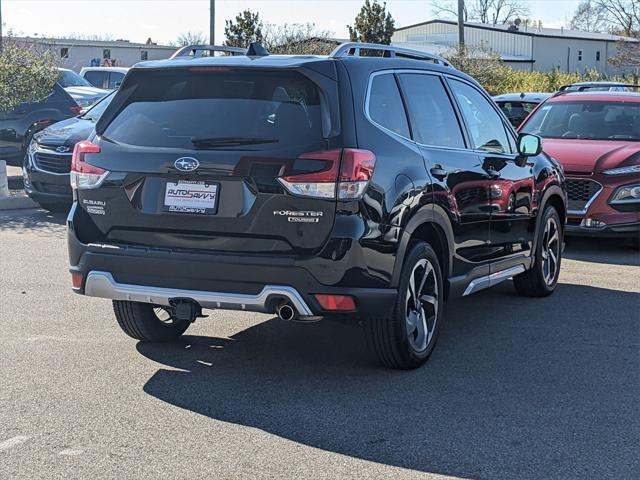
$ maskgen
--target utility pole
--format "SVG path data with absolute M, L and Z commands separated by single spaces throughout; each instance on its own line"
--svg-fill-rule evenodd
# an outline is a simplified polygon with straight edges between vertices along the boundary
M 0 0 L 0 50 L 1 52 L 3 47 L 2 34 L 3 36 L 2 29 L 2 1 Z
M 210 29 L 209 42 L 211 45 L 215 45 L 215 0 L 210 0 Z
M 459 48 L 462 49 L 465 43 L 464 34 L 464 0 L 458 0 L 458 28 Z

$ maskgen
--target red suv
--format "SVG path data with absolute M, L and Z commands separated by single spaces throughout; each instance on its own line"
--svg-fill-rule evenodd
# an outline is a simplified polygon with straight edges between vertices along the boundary
M 566 234 L 629 237 L 637 244 L 640 232 L 640 94 L 629 92 L 568 92 L 557 94 L 538 106 L 529 116 L 519 130 L 544 137 L 544 151 L 562 163 L 567 177 L 568 204 Z

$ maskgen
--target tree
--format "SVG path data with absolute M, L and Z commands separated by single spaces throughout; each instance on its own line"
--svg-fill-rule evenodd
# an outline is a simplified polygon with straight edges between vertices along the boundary
M 390 44 L 394 29 L 395 22 L 391 15 L 386 9 L 386 2 L 382 4 L 378 3 L 378 0 L 366 0 L 355 20 L 354 26 L 348 25 L 351 41 L 386 44 Z
M 2 51 L 0 51 L 0 111 L 11 111 L 21 103 L 35 101 L 45 98 L 51 91 L 59 75 L 54 57 L 51 51 L 36 47 L 36 43 L 30 44 L 17 43 L 10 37 L 5 37 Z
M 180 35 L 177 40 L 177 45 L 180 46 L 197 45 L 208 44 L 208 41 L 204 34 L 200 32 L 195 32 L 189 31 L 181 34 Z
M 613 32 L 618 33 L 624 36 L 636 37 L 640 37 L 640 2 L 637 0 L 594 0 L 594 3 L 605 12 L 611 24 L 610 28 Z
M 468 0 L 465 2 L 464 17 L 464 21 L 474 21 L 489 24 L 505 24 L 513 21 L 517 18 L 522 18 L 527 17 L 530 13 L 530 9 L 524 0 Z M 438 16 L 457 17 L 457 0 L 443 0 L 434 4 L 433 13 Z
M 318 30 L 313 23 L 299 24 L 298 23 L 290 24 L 282 25 L 267 24 L 264 28 L 264 45 L 269 52 L 277 54 L 294 54 L 311 55 L 315 54 L 320 55 L 330 53 L 335 47 L 336 43 L 330 40 L 331 32 L 323 30 Z
M 248 47 L 249 43 L 256 42 L 262 43 L 264 38 L 262 31 L 263 26 L 258 13 L 254 13 L 247 9 L 237 15 L 234 22 L 233 20 L 226 20 L 225 23 L 225 45 L 236 47 Z
M 579 30 L 589 32 L 603 32 L 608 30 L 610 23 L 608 16 L 608 12 L 599 4 L 591 0 L 585 0 L 579 4 L 573 17 L 570 23 L 570 28 L 574 30 Z
M 473 77 L 482 85 L 493 94 L 500 91 L 495 87 L 510 69 L 506 67 L 498 54 L 488 49 L 485 45 L 471 46 L 466 45 L 462 46 L 458 45 L 444 53 L 444 57 L 457 69 L 462 71 Z
M 640 73 L 640 47 L 637 43 L 626 41 L 619 41 L 617 47 L 617 54 L 609 60 L 610 63 L 621 69 L 634 72 L 637 77 Z

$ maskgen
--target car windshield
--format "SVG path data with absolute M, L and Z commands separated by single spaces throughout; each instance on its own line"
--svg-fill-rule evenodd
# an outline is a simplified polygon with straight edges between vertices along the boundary
M 105 97 L 101 100 L 94 106 L 87 111 L 81 118 L 89 120 L 95 123 L 98 121 L 113 98 L 115 91 Z
M 76 73 L 70 70 L 59 70 L 60 74 L 59 82 L 62 87 L 67 88 L 65 87 L 84 86 L 91 87 L 92 85 L 86 80 Z
M 501 109 L 507 117 L 512 117 L 519 116 L 524 117 L 534 109 L 537 105 L 537 103 L 530 102 L 516 101 L 499 101 L 498 104 Z
M 524 133 L 534 134 L 547 138 L 585 139 L 600 140 L 617 140 L 640 141 L 640 101 L 563 101 L 561 102 L 549 102 L 541 106 L 528 120 L 521 130 Z

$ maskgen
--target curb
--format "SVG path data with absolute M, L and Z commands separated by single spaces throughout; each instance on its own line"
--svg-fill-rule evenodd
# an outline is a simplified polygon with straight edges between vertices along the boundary
M 26 195 L 14 195 L 10 196 L 4 196 L 0 197 L 0 210 L 28 209 L 40 208 L 39 205 Z

